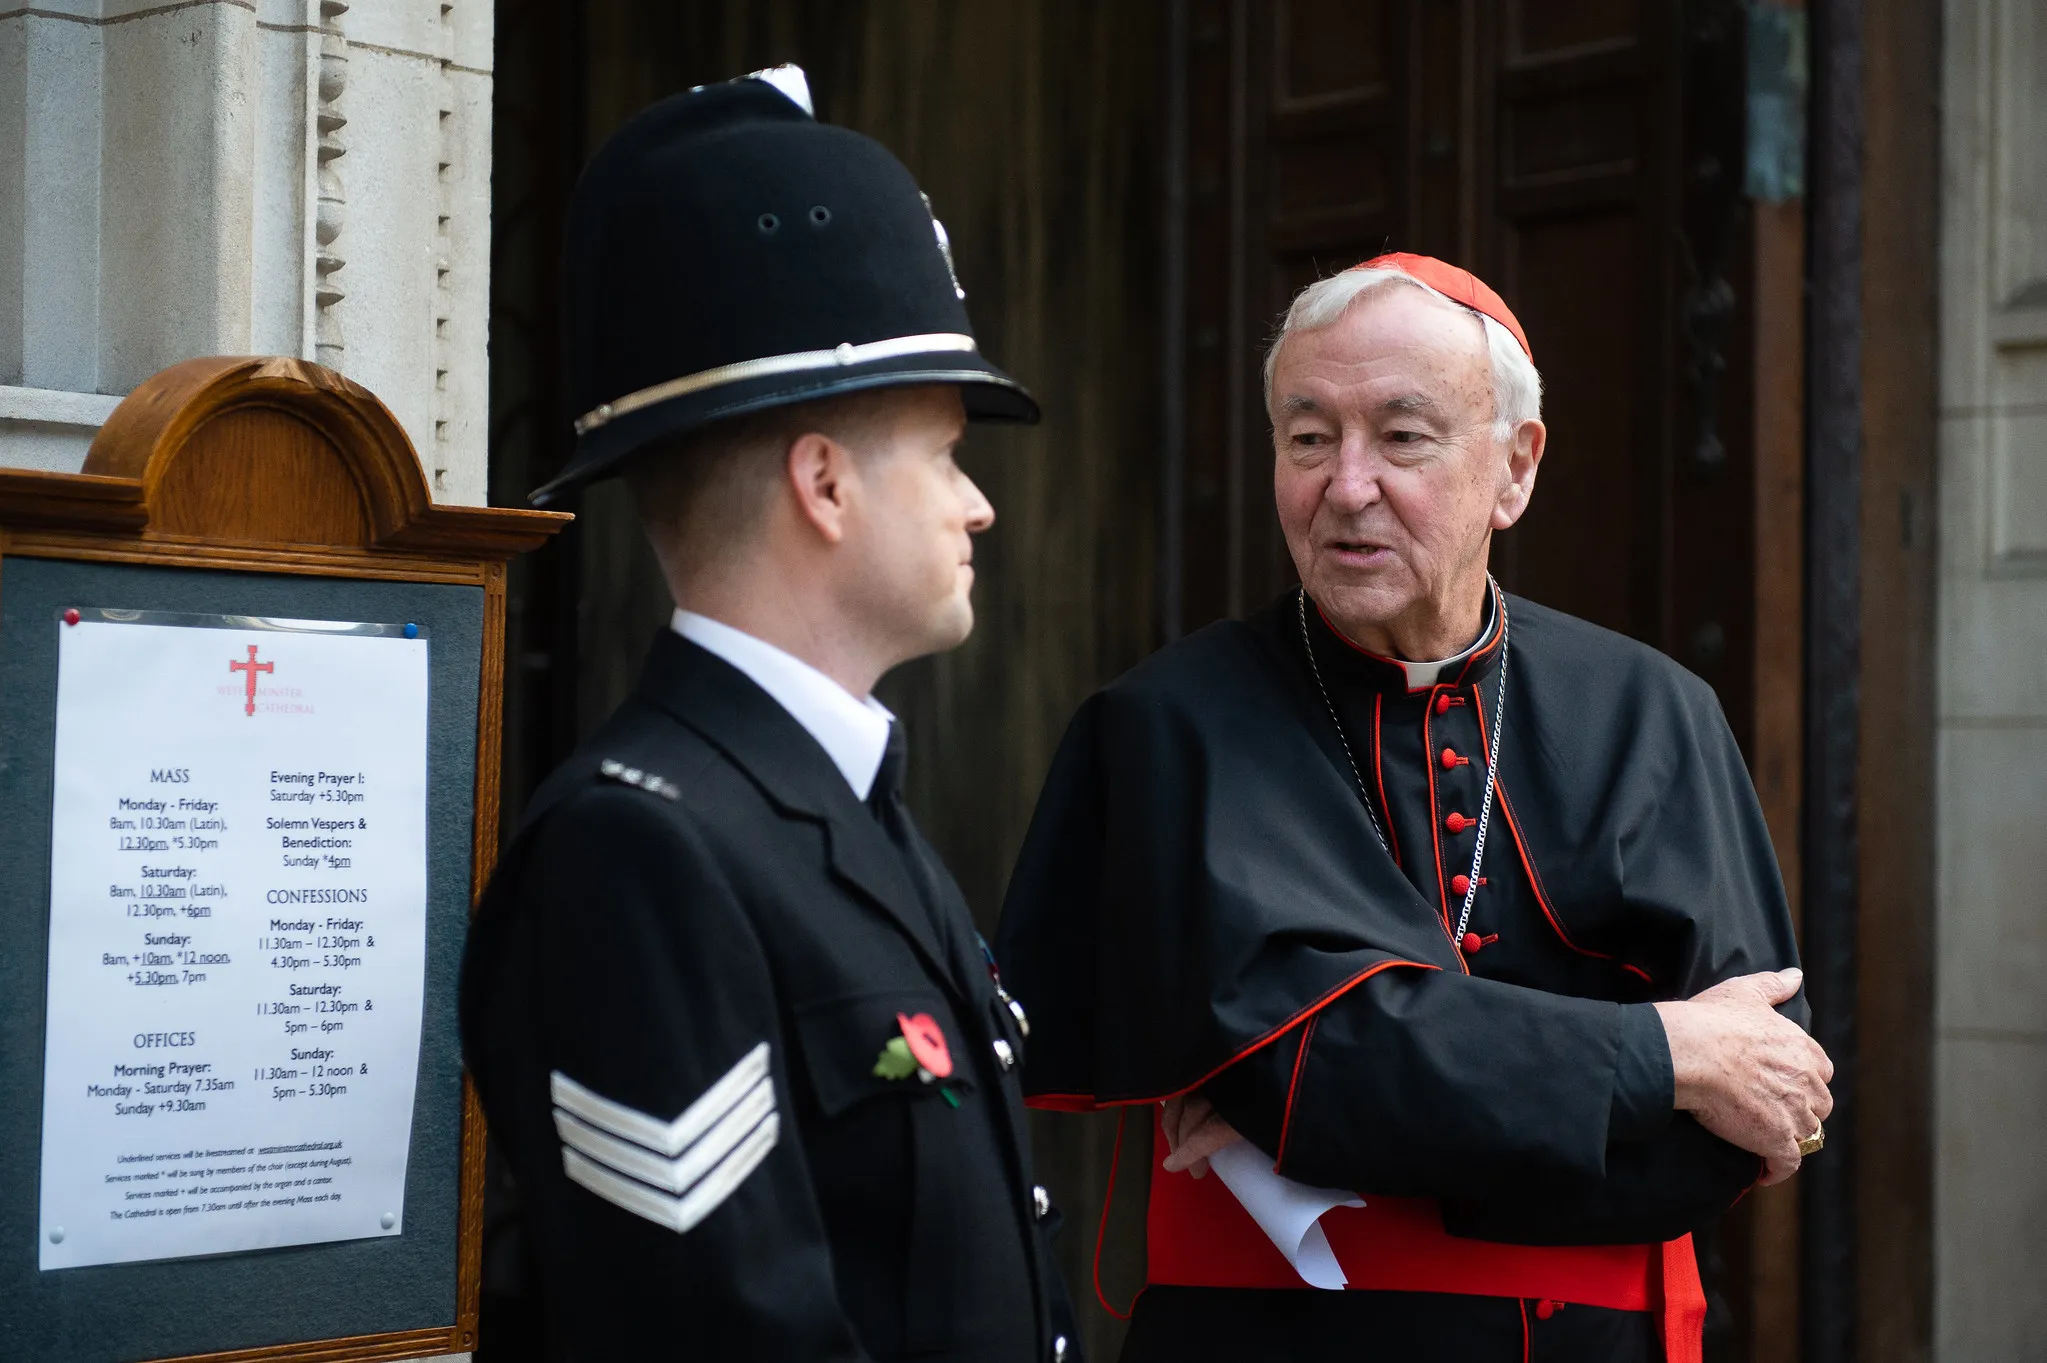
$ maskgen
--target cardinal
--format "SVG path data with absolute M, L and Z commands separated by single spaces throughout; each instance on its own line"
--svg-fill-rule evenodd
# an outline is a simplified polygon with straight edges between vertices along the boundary
M 1220 622 L 1169 646 L 1085 702 L 1059 747 L 1006 897 L 996 952 L 1033 1022 L 1024 1090 L 1039 1109 L 1123 1109 L 1150 1164 L 1146 1285 L 1136 1300 L 1123 1358 L 1141 1360 L 1471 1359 L 1698 1360 L 1705 1306 L 1692 1239 L 1756 1183 L 1786 1179 L 1823 1143 L 1832 1065 L 1811 1038 L 1785 892 L 1751 782 L 1713 691 L 1654 649 L 1501 590 L 1488 571 L 1492 540 L 1529 510 L 1545 448 L 1540 379 L 1525 332 L 1499 295 L 1467 271 L 1428 257 L 1390 254 L 1313 284 L 1295 298 L 1266 363 L 1276 509 L 1300 582 L 1247 619 Z

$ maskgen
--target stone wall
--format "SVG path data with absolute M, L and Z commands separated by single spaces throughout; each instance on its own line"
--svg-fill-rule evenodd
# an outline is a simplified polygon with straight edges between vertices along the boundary
M 118 399 L 148 375 L 183 358 L 212 353 L 279 353 L 319 359 L 367 385 L 392 408 L 416 444 L 439 500 L 484 502 L 492 9 L 489 0 L 40 0 L 32 7 L 0 8 L 0 465 L 76 470 L 94 432 Z
M 1936 1357 L 1956 1363 L 1998 1363 L 2047 1357 L 2047 1296 L 2037 1279 L 2047 1237 L 2047 893 L 2039 859 L 2047 817 L 2047 152 L 2047 11 L 2035 0 L 1947 0 L 1945 53 L 1942 294 L 1938 965 L 1936 1041 Z

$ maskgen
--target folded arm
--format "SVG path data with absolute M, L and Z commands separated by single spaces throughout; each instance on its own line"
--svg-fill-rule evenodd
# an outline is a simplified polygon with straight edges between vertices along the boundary
M 1750 1142 L 1773 1147 L 1785 1130 L 1808 1132 L 1824 1105 L 1823 1058 L 1796 1027 L 1769 1010 L 1797 981 L 1770 974 L 1731 982 L 1674 1014 L 1676 1053 L 1659 1006 L 1596 1003 L 1443 972 L 1388 971 L 1367 981 L 1288 1035 L 1209 1082 L 1201 1094 L 1227 1125 L 1203 1132 L 1199 1105 L 1169 1113 L 1169 1135 L 1182 1135 L 1182 1166 L 1237 1130 L 1274 1156 L 1280 1173 L 1310 1184 L 1441 1199 L 1450 1229 L 1473 1237 L 1527 1243 L 1619 1243 L 1672 1239 L 1719 1214 L 1755 1182 L 1764 1167 L 1753 1154 L 1712 1133 L 1680 1107 L 1705 1106 L 1720 1126 L 1764 1133 Z

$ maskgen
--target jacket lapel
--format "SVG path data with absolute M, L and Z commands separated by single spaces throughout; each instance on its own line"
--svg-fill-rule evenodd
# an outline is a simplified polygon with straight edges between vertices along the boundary
M 692 642 L 664 629 L 656 640 L 639 687 L 639 697 L 699 734 L 742 770 L 785 816 L 805 819 L 823 826 L 832 874 L 871 902 L 913 943 L 933 974 L 956 996 L 960 991 L 945 951 L 897 853 L 871 812 L 859 801 L 825 751 L 801 724 L 740 670 Z

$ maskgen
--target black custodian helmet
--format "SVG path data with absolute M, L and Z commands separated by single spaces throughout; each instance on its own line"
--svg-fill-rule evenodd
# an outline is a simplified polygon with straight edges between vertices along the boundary
M 956 383 L 973 419 L 1035 422 L 1039 408 L 1028 392 L 978 353 L 944 232 L 907 169 L 879 142 L 813 119 L 801 72 L 785 67 L 667 98 L 634 117 L 605 143 L 582 174 L 569 205 L 564 279 L 567 390 L 576 419 L 577 448 L 563 473 L 531 495 L 536 506 L 618 469 L 624 459 L 652 441 L 726 418 L 811 399 L 888 386 Z

